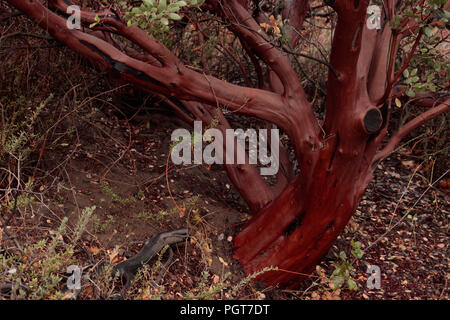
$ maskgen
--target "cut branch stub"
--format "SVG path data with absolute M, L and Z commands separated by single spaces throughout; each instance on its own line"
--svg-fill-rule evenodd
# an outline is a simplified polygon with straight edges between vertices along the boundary
M 383 123 L 383 118 L 381 113 L 379 109 L 375 108 L 372 108 L 368 110 L 364 116 L 363 121 L 363 125 L 364 131 L 368 134 L 373 134 L 379 131 Z

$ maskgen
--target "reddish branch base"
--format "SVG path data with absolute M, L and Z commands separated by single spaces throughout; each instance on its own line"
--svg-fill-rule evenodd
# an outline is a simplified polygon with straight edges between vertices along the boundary
M 372 177 L 374 163 L 391 152 L 402 138 L 414 129 L 438 115 L 450 110 L 450 99 L 446 99 L 443 103 L 428 110 L 408 123 L 392 136 L 386 147 L 376 154 L 379 142 L 375 140 L 361 141 L 354 139 L 350 144 L 347 140 L 340 141 L 336 137 L 328 139 L 324 148 L 319 151 L 309 174 L 301 175 L 289 184 L 287 188 L 272 202 L 257 213 L 236 237 L 234 257 L 240 261 L 247 275 L 260 271 L 269 266 L 278 267 L 278 270 L 263 273 L 256 279 L 270 285 L 293 288 L 303 281 L 326 254 L 355 211 L 360 199 Z
M 327 253 L 338 235 L 346 225 L 354 210 L 355 204 L 347 203 L 337 206 L 329 202 L 328 204 L 323 203 L 320 207 L 314 206 L 296 213 L 294 219 L 289 223 L 283 215 L 287 211 L 293 211 L 289 203 L 295 202 L 294 198 L 299 196 L 294 191 L 285 194 L 283 198 L 286 202 L 272 205 L 266 211 L 262 211 L 244 230 L 237 235 L 235 242 L 236 250 L 234 256 L 242 264 L 247 275 L 260 271 L 268 266 L 278 267 L 277 271 L 264 272 L 257 280 L 262 281 L 267 285 L 279 285 L 292 288 L 299 284 L 314 268 Z M 258 220 L 267 227 L 257 228 L 252 224 Z M 274 225 L 272 221 L 283 221 L 281 225 Z M 334 197 L 340 197 L 336 193 Z M 268 244 L 268 239 L 272 239 Z
M 243 266 L 247 275 L 260 271 L 268 266 L 278 267 L 278 270 L 265 272 L 256 279 L 268 285 L 280 285 L 284 287 L 295 287 L 307 276 L 327 253 L 339 234 L 345 226 L 356 208 L 360 198 L 372 176 L 371 167 L 367 165 L 363 157 L 353 152 L 346 152 L 342 149 L 335 148 L 331 142 L 328 148 L 322 150 L 321 155 L 310 177 L 309 183 L 303 183 L 301 177 L 295 180 L 271 203 L 256 214 L 235 238 L 235 251 L 234 256 Z

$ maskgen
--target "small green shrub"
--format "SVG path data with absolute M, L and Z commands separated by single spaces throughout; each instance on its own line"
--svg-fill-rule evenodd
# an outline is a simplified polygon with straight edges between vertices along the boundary
M 165 32 L 169 31 L 169 25 L 170 21 L 174 21 L 181 20 L 181 17 L 178 12 L 184 7 L 200 7 L 204 2 L 204 0 L 188 0 L 184 1 L 172 0 L 143 0 L 140 7 L 135 7 L 125 16 L 128 20 L 128 25 L 136 24 L 141 28 L 148 31 L 152 36 L 157 36 Z
M 84 209 L 81 216 L 73 232 L 68 231 L 67 222 L 67 217 L 64 218 L 58 230 L 51 232 L 51 236 L 26 245 L 23 250 L 11 251 L 5 251 L 0 254 L 0 283 L 10 285 L 9 293 L 4 294 L 0 298 L 21 299 L 61 299 L 65 296 L 66 282 L 64 281 L 67 268 L 72 264 L 76 264 L 76 260 L 74 256 L 75 250 L 95 207 Z

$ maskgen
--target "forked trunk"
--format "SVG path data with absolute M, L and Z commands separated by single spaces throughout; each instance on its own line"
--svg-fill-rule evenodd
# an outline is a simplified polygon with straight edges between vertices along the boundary
M 259 271 L 268 266 L 276 266 L 280 270 L 263 273 L 258 279 L 269 285 L 295 286 L 305 278 L 298 274 L 309 274 L 322 257 L 326 255 L 335 240 L 347 223 L 354 211 L 371 177 L 371 171 L 370 167 L 362 155 L 358 156 L 353 153 L 346 153 L 337 143 L 336 139 L 329 139 L 327 145 L 321 151 L 316 164 L 308 176 L 310 181 L 303 181 L 301 177 L 292 182 L 275 200 L 255 215 L 235 238 L 235 251 L 234 256 L 244 267 L 246 275 Z

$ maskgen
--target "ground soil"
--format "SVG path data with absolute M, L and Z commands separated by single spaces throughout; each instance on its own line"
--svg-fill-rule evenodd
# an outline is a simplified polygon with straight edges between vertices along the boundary
M 220 167 L 190 166 L 174 166 L 167 160 L 170 144 L 170 134 L 174 129 L 187 125 L 160 114 L 136 117 L 131 122 L 100 115 L 94 116 L 93 124 L 80 131 L 79 144 L 71 150 L 72 154 L 65 167 L 66 177 L 58 182 L 59 207 L 74 221 L 78 219 L 82 208 L 95 205 L 96 227 L 84 240 L 90 254 L 89 259 L 80 255 L 80 259 L 95 260 L 101 256 L 100 252 L 113 253 L 115 246 L 120 248 L 114 262 L 119 262 L 137 253 L 145 240 L 155 233 L 188 227 L 192 236 L 190 241 L 177 246 L 176 259 L 164 281 L 170 288 L 168 298 L 176 298 L 177 290 L 184 291 L 200 279 L 202 270 L 208 270 L 209 274 L 223 276 L 228 270 L 232 274 L 229 280 L 234 284 L 244 277 L 241 267 L 232 257 L 232 237 L 250 216 L 249 211 Z M 364 256 L 354 262 L 355 271 L 351 274 L 359 286 L 357 291 L 348 290 L 345 286 L 338 290 L 331 290 L 325 281 L 318 281 L 316 273 L 297 290 L 283 290 L 255 285 L 243 293 L 243 297 L 264 297 L 278 299 L 385 299 L 448 298 L 449 263 L 448 244 L 449 219 L 448 190 L 442 182 L 429 186 L 437 177 L 430 178 L 431 172 L 397 152 L 381 163 L 353 218 L 321 265 L 329 275 L 334 270 L 332 263 L 340 260 L 333 255 L 343 251 L 349 252 L 351 240 L 362 242 Z M 381 289 L 369 290 L 366 285 L 368 264 L 379 265 L 381 272 Z M 52 167 L 52 160 L 46 159 L 46 165 Z M 60 161 L 56 154 L 53 161 Z
M 97 110 L 80 116 L 74 134 L 66 136 L 59 146 L 43 155 L 40 164 L 42 172 L 53 172 L 39 190 L 46 196 L 46 205 L 36 205 L 30 218 L 12 220 L 8 229 L 24 244 L 46 232 L 56 231 L 64 216 L 69 217 L 69 226 L 75 226 L 85 207 L 97 206 L 76 257 L 79 265 L 90 266 L 106 260 L 116 264 L 138 253 L 144 242 L 155 233 L 188 227 L 191 239 L 174 246 L 174 258 L 162 279 L 165 289 L 162 299 L 176 299 L 186 297 L 186 292 L 198 293 L 205 289 L 199 286 L 205 276 L 207 289 L 224 283 L 229 288 L 236 288 L 245 276 L 238 262 L 232 258 L 232 238 L 250 217 L 250 212 L 220 166 L 175 166 L 167 158 L 171 144 L 170 135 L 173 130 L 188 125 L 176 120 L 170 115 L 151 112 L 145 115 L 133 115 L 132 119 L 113 112 Z M 346 285 L 336 290 L 331 289 L 328 281 L 315 272 L 296 290 L 284 290 L 251 282 L 240 288 L 237 295 L 228 290 L 219 290 L 217 294 L 206 298 L 273 299 L 448 299 L 449 261 L 448 243 L 449 223 L 449 203 L 448 175 L 439 180 L 433 171 L 433 166 L 416 163 L 400 150 L 379 164 L 374 177 L 350 222 L 320 266 L 328 278 L 341 260 L 335 256 L 344 250 L 351 261 L 350 240 L 361 242 L 364 253 L 362 259 L 354 259 L 351 276 L 358 285 L 357 290 L 349 290 Z M 366 286 L 368 265 L 377 265 L 381 271 L 381 289 L 370 289 Z M 79 295 L 80 300 L 98 298 L 89 287 Z M 138 282 L 134 290 L 140 291 Z M 151 298 L 150 294 L 139 296 Z

